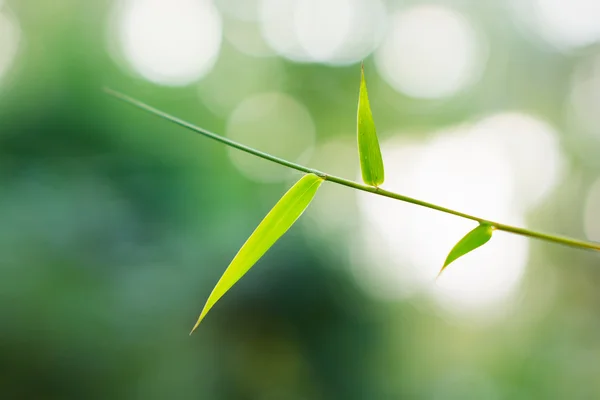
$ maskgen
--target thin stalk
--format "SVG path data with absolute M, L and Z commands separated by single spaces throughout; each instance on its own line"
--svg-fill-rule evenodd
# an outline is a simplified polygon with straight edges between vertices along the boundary
M 349 180 L 322 172 L 263 152 L 199 127 L 155 108 L 119 92 L 105 88 L 106 93 L 124 102 L 207 137 L 229 146 L 280 165 L 306 173 L 313 173 L 328 181 L 362 191 L 417 205 L 481 223 L 489 224 L 497 230 L 503 231 L 527 237 L 584 249 L 590 249 L 600 251 L 600 243 L 585 241 L 567 237 L 549 234 L 492 221 L 414 198 L 386 190 L 379 187 L 368 186 Z

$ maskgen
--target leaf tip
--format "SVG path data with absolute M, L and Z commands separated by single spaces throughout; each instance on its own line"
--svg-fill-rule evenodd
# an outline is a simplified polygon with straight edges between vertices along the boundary
M 442 274 L 446 267 L 446 265 L 442 266 L 442 267 L 437 274 L 435 279 L 436 281 L 437 282 Z
M 452 249 L 446 258 L 442 267 L 438 275 L 438 279 L 442 272 L 446 269 L 446 267 L 459 258 L 482 246 L 491 239 L 494 226 L 487 223 L 480 223 L 476 228 L 466 234 Z
M 442 274 L 446 268 L 452 261 L 448 262 L 448 256 L 445 261 L 443 266 L 441 268 L 437 274 L 435 279 L 436 283 L 437 283 Z
M 366 89 L 366 83 L 364 71 L 364 63 L 361 63 L 361 72 L 359 90 L 359 100 L 360 102 L 360 97 Z
M 212 305 L 210 301 L 211 300 L 212 292 L 211 295 L 204 306 L 194 326 L 190 332 L 189 335 L 191 336 L 197 329 L 205 317 L 212 307 Z
M 191 330 L 189 334 L 191 336 L 196 330 L 199 326 L 205 315 L 205 312 L 203 311 L 195 324 Z
M 294 186 L 287 191 L 266 216 L 242 246 L 225 271 L 209 296 L 195 325 L 190 332 L 190 336 L 198 327 L 207 314 L 221 297 L 245 274 L 294 223 L 301 215 L 311 202 L 324 178 L 312 173 L 307 173 Z

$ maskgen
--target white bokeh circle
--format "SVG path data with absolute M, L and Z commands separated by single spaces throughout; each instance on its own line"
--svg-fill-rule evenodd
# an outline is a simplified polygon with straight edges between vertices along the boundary
M 558 132 L 546 121 L 528 114 L 517 112 L 506 112 L 495 114 L 480 121 L 472 127 L 471 134 L 474 140 L 482 139 L 494 143 L 497 148 L 504 150 L 509 159 L 516 186 L 515 191 L 514 206 L 525 212 L 529 211 L 539 205 L 541 201 L 547 197 L 560 181 L 564 174 L 566 161 L 560 145 Z
M 387 172 L 384 187 L 402 194 L 488 219 L 523 227 L 526 214 L 548 196 L 563 176 L 564 161 L 555 130 L 544 120 L 524 113 L 506 112 L 492 115 L 472 124 L 436 133 L 429 140 L 408 140 L 398 136 L 382 143 L 382 150 Z M 501 309 L 512 298 L 522 279 L 528 259 L 529 243 L 525 238 L 497 231 L 485 246 L 455 261 L 436 281 L 436 277 L 450 249 L 478 223 L 414 205 L 358 192 L 358 204 L 362 219 L 361 228 L 356 241 L 361 244 L 359 254 L 353 249 L 354 272 L 358 282 L 372 295 L 389 300 L 411 297 L 424 293 L 431 295 L 441 307 L 453 313 L 475 315 Z M 600 206 L 595 215 L 600 216 Z
M 414 98 L 443 98 L 453 95 L 478 80 L 480 76 L 487 57 L 487 47 L 482 36 L 465 16 L 456 11 L 441 5 L 419 5 L 411 8 L 400 10 L 392 16 L 387 35 L 375 54 L 376 65 L 383 78 L 396 90 Z
M 600 40 L 600 3 L 596 0 L 512 0 L 512 5 L 518 19 L 524 23 L 538 37 L 554 48 L 561 51 L 569 51 L 588 46 Z
M 336 65 L 344 65 L 357 62 L 368 56 L 378 45 L 384 32 L 386 18 L 384 5 L 381 0 L 262 0 L 259 13 L 262 34 L 265 40 L 274 51 L 283 57 L 296 62 L 317 63 Z
M 130 66 L 143 77 L 155 83 L 170 86 L 184 86 L 200 79 L 211 70 L 219 54 L 222 38 L 222 24 L 220 15 L 211 0 L 124 0 L 119 5 L 115 14 L 118 43 L 122 54 Z

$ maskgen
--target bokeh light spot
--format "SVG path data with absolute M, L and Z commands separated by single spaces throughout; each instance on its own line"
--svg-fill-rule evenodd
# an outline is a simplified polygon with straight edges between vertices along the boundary
M 127 0 L 119 6 L 116 16 L 117 20 L 118 39 L 124 56 L 134 70 L 147 79 L 155 83 L 172 86 L 181 86 L 189 84 L 201 78 L 213 67 L 220 50 L 222 34 L 221 17 L 210 0 Z
M 248 57 L 236 52 L 224 52 L 209 79 L 202 80 L 198 86 L 200 96 L 203 103 L 215 114 L 225 119 L 245 99 L 256 94 L 268 92 L 278 92 L 284 84 L 286 77 L 286 73 L 281 60 L 276 58 L 264 59 L 259 59 L 252 57 Z
M 600 141 L 600 117 L 597 111 L 600 109 L 600 56 L 595 56 L 584 61 L 577 65 L 572 77 L 567 112 L 570 119 L 570 123 L 580 132 L 586 135 L 591 135 Z
M 463 15 L 446 7 L 434 5 L 420 5 L 406 10 L 402 10 L 393 15 L 388 33 L 381 46 L 376 52 L 376 65 L 383 78 L 395 89 L 415 98 L 440 98 L 450 96 L 478 80 L 487 57 L 483 39 Z
M 379 43 L 382 37 L 385 25 L 385 10 L 381 0 L 262 0 L 260 11 L 261 29 L 266 42 L 281 56 L 296 62 L 315 62 L 336 65 L 343 65 L 356 62 L 369 55 Z
M 293 17 L 295 0 L 263 0 L 260 5 L 260 12 L 261 32 L 268 45 L 279 55 L 290 60 L 298 62 L 309 62 L 310 58 L 306 52 L 300 45 L 293 29 Z
M 504 150 L 509 159 L 516 186 L 515 206 L 527 212 L 540 204 L 542 200 L 547 197 L 563 176 L 565 163 L 564 156 L 561 149 L 557 132 L 550 124 L 543 120 L 526 114 L 515 112 L 508 112 L 493 115 L 484 119 L 475 125 L 470 132 L 474 140 L 487 140 Z
M 21 34 L 20 29 L 16 21 L 12 17 L 12 16 L 2 12 L 0 12 L 0 79 L 2 79 L 12 65 L 15 57 L 17 53 Z
M 420 293 L 429 293 L 447 310 L 462 312 L 488 311 L 495 305 L 500 307 L 520 282 L 528 257 L 528 243 L 520 238 L 499 233 L 485 246 L 456 261 L 444 273 L 436 283 L 435 279 L 447 254 L 457 241 L 475 226 L 473 222 L 413 205 L 361 193 L 359 197 L 359 206 L 364 217 L 363 235 L 366 251 L 364 266 L 356 269 L 358 279 L 374 295 L 388 299 L 401 298 Z M 523 221 L 519 209 L 514 207 L 515 175 L 508 152 L 498 147 L 496 141 L 481 135 L 476 141 L 472 132 L 465 128 L 440 133 L 436 138 L 424 143 L 407 143 L 394 140 L 384 143 L 383 148 L 386 169 L 395 173 L 387 174 L 385 187 L 404 194 L 494 220 L 499 220 L 521 225 Z
M 228 120 L 226 132 L 229 138 L 274 155 L 290 160 L 305 161 L 311 156 L 315 140 L 315 127 L 311 116 L 306 108 L 291 96 L 280 93 L 266 93 L 253 96 L 241 102 L 232 113 Z M 281 166 L 234 149 L 228 149 L 228 153 L 231 160 L 241 173 L 250 179 L 260 182 L 276 182 L 285 180 L 295 172 Z
M 304 0 L 297 3 L 294 12 L 294 27 L 299 43 L 313 60 L 328 60 L 342 44 L 350 29 L 353 10 L 351 0 L 331 0 L 327 1 L 319 0 Z
M 526 1 L 520 0 L 514 0 L 515 7 L 521 18 L 528 22 L 536 33 L 549 44 L 560 50 L 569 50 L 590 45 L 600 39 L 600 3 L 596 0 L 530 0 Z

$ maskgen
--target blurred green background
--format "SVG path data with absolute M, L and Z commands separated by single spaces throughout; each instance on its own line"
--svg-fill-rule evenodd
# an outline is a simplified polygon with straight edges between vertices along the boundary
M 282 157 L 358 181 L 355 124 L 360 62 L 363 58 L 386 168 L 387 188 L 485 217 L 600 242 L 600 3 L 596 0 L 486 0 L 422 1 L 343 0 L 59 0 L 43 2 L 0 0 L 0 399 L 566 399 L 600 399 L 600 257 L 596 254 L 498 233 L 488 245 L 456 262 L 436 283 L 434 278 L 449 249 L 473 225 L 451 216 L 325 184 L 303 217 L 211 312 L 195 335 L 187 336 L 215 282 L 248 235 L 299 174 L 244 155 L 107 97 L 101 90 L 107 85 L 188 121 Z

